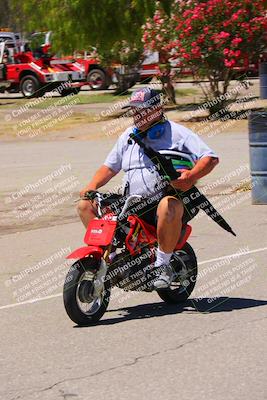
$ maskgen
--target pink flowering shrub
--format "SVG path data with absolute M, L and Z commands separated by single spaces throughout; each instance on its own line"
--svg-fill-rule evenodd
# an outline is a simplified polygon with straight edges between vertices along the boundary
M 201 63 L 200 71 L 211 73 L 215 68 L 219 73 L 226 74 L 225 67 L 231 67 L 236 65 L 240 65 L 240 61 L 249 55 L 252 56 L 260 53 L 265 45 L 263 39 L 263 35 L 267 28 L 267 23 L 266 12 L 263 0 L 233 0 L 229 1 L 225 0 L 191 1 L 186 1 L 176 2 L 172 18 L 172 22 L 175 26 L 175 43 L 170 39 L 170 46 L 180 58 L 182 47 L 184 59 L 195 67 Z
M 171 13 L 168 17 L 162 10 L 159 1 L 157 5 L 157 9 L 153 18 L 149 19 L 143 28 L 143 41 L 146 48 L 164 52 L 166 58 L 178 58 L 181 66 L 190 67 L 196 77 L 207 77 L 209 81 L 209 92 L 205 91 L 206 100 L 226 93 L 233 74 L 233 67 L 242 67 L 246 61 L 257 58 L 266 46 L 267 14 L 264 0 L 202 0 L 175 0 L 172 5 Z

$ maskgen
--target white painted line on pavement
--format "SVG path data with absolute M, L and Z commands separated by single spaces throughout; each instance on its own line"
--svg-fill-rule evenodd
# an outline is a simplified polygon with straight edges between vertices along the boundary
M 207 260 L 198 263 L 198 265 L 202 265 L 208 263 L 224 259 L 238 257 L 242 256 L 267 250 L 267 246 L 263 248 L 255 249 L 253 250 L 241 253 L 236 253 L 225 256 L 220 257 Z M 27 304 L 30 304 L 58 297 L 62 296 L 62 293 L 52 295 L 41 298 L 38 298 L 17 303 L 15 303 L 3 306 L 0 307 L 0 310 L 11 308 Z
M 198 262 L 198 265 L 201 265 L 215 261 L 217 261 L 229 258 L 233 258 L 243 256 L 249 254 L 255 253 L 257 252 L 266 251 L 267 249 L 267 247 L 263 247 L 265 248 L 261 248 L 252 250 L 245 252 L 236 253 L 229 255 L 220 257 L 207 260 L 200 262 Z
M 0 307 L 0 310 L 10 308 L 27 304 L 29 304 L 45 300 L 62 296 L 62 293 L 58 293 L 58 294 L 47 296 L 42 298 L 38 298 L 30 300 L 29 300 L 22 302 L 15 303 L 3 306 Z

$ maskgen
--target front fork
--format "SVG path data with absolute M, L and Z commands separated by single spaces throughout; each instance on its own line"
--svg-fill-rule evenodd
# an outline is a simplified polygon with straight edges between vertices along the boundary
M 109 255 L 111 251 L 112 245 L 110 245 L 106 250 L 103 256 L 103 258 L 101 258 L 100 266 L 95 276 L 94 283 L 94 289 L 93 296 L 95 297 L 99 297 L 104 289 L 104 285 L 105 279 L 107 272 L 107 264 L 109 257 Z

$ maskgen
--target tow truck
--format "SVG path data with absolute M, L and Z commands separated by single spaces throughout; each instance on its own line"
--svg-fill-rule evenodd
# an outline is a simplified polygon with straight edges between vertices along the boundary
M 5 45 L 4 43 L 0 43 L 0 91 L 3 91 L 10 86 L 11 82 L 9 82 L 6 78 L 6 68 L 5 61 L 4 57 Z
M 75 60 L 79 63 L 84 66 L 87 82 L 92 90 L 104 90 L 108 89 L 110 85 L 115 85 L 118 92 L 122 92 L 133 86 L 137 82 L 139 78 L 139 74 L 137 69 L 132 67 L 130 68 L 122 64 L 114 63 L 109 66 L 103 67 L 97 54 L 97 49 L 93 46 L 91 52 L 83 51 L 85 52 L 75 52 L 74 55 Z
M 106 90 L 109 86 L 113 84 L 114 72 L 111 67 L 103 67 L 101 64 L 95 47 L 92 47 L 91 51 L 75 51 L 73 57 L 78 63 L 82 65 L 85 71 L 86 80 L 88 84 L 92 90 Z M 73 56 L 69 57 L 69 59 Z
M 144 59 L 139 70 L 140 80 L 141 83 L 146 83 L 150 82 L 153 78 L 159 76 L 159 53 L 155 52 L 145 51 L 144 54 Z M 242 58 L 236 66 L 231 67 L 233 79 L 238 78 L 243 75 L 243 76 L 247 75 L 249 77 L 257 77 L 259 72 L 259 59 L 255 58 L 251 60 L 248 54 Z M 181 77 L 192 77 L 193 73 L 192 69 L 181 64 L 179 58 L 170 58 L 170 65 L 173 73 Z
M 1 86 L 0 91 L 5 91 L 16 93 L 21 92 L 24 97 L 29 98 L 42 96 L 47 92 L 57 89 L 61 96 L 78 93 L 82 85 L 86 84 L 85 70 L 83 66 L 74 60 L 70 60 L 60 59 L 49 53 L 51 46 L 50 42 L 51 32 L 37 32 L 31 35 L 30 40 L 22 40 L 21 35 L 7 30 L 2 30 L 0 33 L 0 43 L 4 43 L 5 77 L 10 84 L 6 87 Z

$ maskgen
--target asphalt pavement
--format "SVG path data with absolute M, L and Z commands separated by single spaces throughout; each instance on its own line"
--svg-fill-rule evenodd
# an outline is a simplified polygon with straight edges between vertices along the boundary
M 236 232 L 238 237 L 231 236 L 202 214 L 192 222 L 193 231 L 189 241 L 197 254 L 199 265 L 199 279 L 189 301 L 180 306 L 165 305 L 156 294 L 115 291 L 107 312 L 96 326 L 79 328 L 70 321 L 65 312 L 62 299 L 62 284 L 70 263 L 64 259 L 69 252 L 82 244 L 84 230 L 76 214 L 74 201 L 79 190 L 87 181 L 113 144 L 114 140 L 68 141 L 2 142 L 0 159 L 3 227 L 0 239 L 1 253 L 0 285 L 1 343 L 1 375 L 0 400 L 27 400 L 88 399 L 93 398 L 119 400 L 151 399 L 168 400 L 263 400 L 267 398 L 266 370 L 267 298 L 266 285 L 267 231 L 267 206 L 252 206 L 249 191 L 235 191 L 236 185 L 249 176 L 247 132 L 240 132 L 204 138 L 219 155 L 221 162 L 214 172 L 199 183 Z M 109 187 L 118 186 L 122 177 L 118 176 Z M 64 190 L 66 179 L 69 190 Z

